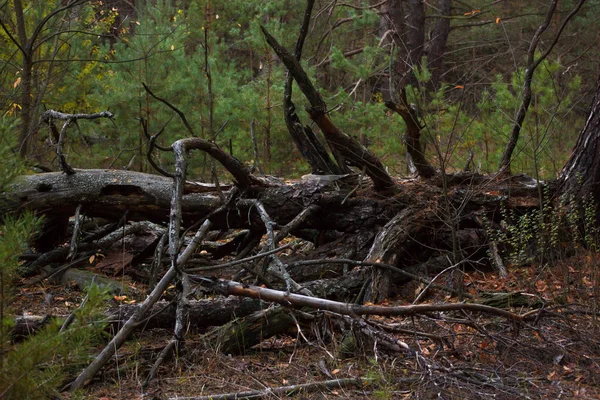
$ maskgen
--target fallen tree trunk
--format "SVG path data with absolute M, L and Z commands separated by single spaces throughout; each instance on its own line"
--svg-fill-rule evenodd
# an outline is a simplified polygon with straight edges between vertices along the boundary
M 22 176 L 13 184 L 11 192 L 0 195 L 0 214 L 26 209 L 45 214 L 72 216 L 78 204 L 83 204 L 82 213 L 91 216 L 118 219 L 127 211 L 129 220 L 148 220 L 159 223 L 168 222 L 172 188 L 172 179 L 160 176 L 122 170 L 77 170 L 77 174 L 50 173 Z M 393 198 L 347 198 L 350 189 L 341 190 L 339 185 L 344 185 L 344 178 L 333 181 L 313 180 L 288 184 L 281 183 L 267 188 L 251 188 L 245 195 L 250 198 L 258 196 L 268 212 L 278 224 L 286 224 L 312 203 L 322 207 L 322 211 L 299 228 L 353 231 L 357 229 L 356 221 L 360 220 L 362 229 L 384 224 L 410 199 L 400 195 Z M 181 207 L 184 226 L 189 226 L 215 210 L 222 203 L 215 188 L 187 183 L 184 188 Z M 239 206 L 235 214 L 229 209 L 215 215 L 211 219 L 216 228 L 235 228 L 252 227 L 264 232 L 260 222 L 247 219 L 250 206 Z
M 208 299 L 190 300 L 188 329 L 202 331 L 210 327 L 223 325 L 238 317 L 243 317 L 252 313 L 269 307 L 269 303 L 254 299 L 230 296 Z M 176 305 L 167 301 L 159 301 L 149 311 L 149 317 L 137 328 L 141 330 L 158 328 L 169 329 L 174 328 Z M 65 319 L 67 315 L 44 316 L 40 315 L 16 316 L 12 335 L 13 339 L 17 340 L 34 334 L 47 325 L 52 318 Z M 125 304 L 116 307 L 112 307 L 105 311 L 106 319 L 110 326 L 117 329 L 125 323 L 136 311 L 138 305 L 132 304 Z
M 539 205 L 537 186 L 530 181 L 508 181 L 495 184 L 489 183 L 480 190 L 470 185 L 472 179 L 465 175 L 457 182 L 448 177 L 454 188 L 450 193 L 444 194 L 435 186 L 410 182 L 396 194 L 385 196 L 356 195 L 343 178 L 335 180 L 313 180 L 279 184 L 266 188 L 251 188 L 244 196 L 248 198 L 258 197 L 276 224 L 285 225 L 312 203 L 322 209 L 297 228 L 347 232 L 367 231 L 377 227 L 382 227 L 408 205 L 418 203 L 426 205 L 442 196 L 448 196 L 449 200 L 458 204 L 466 202 L 465 210 L 482 209 L 491 213 L 498 211 L 501 203 L 505 202 L 507 208 L 533 208 Z M 26 209 L 42 214 L 72 216 L 79 203 L 83 205 L 82 213 L 90 217 L 102 217 L 110 219 L 118 219 L 127 211 L 129 220 L 147 220 L 160 223 L 168 222 L 172 187 L 172 180 L 161 176 L 121 170 L 76 170 L 77 174 L 47 173 L 20 177 L 12 187 L 12 192 L 0 194 L 0 215 Z M 184 188 L 181 207 L 184 226 L 189 226 L 204 218 L 221 204 L 217 191 L 212 187 L 187 183 Z M 248 218 L 249 205 L 237 206 L 234 214 L 230 207 L 210 217 L 215 229 L 250 228 L 264 231 L 262 224 L 254 218 Z

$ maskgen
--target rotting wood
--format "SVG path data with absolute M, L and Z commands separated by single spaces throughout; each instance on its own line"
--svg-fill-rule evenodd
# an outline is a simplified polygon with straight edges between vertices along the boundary
M 243 354 L 246 350 L 271 337 L 276 335 L 295 332 L 296 327 L 294 318 L 290 314 L 291 311 L 283 307 L 273 307 L 256 312 L 242 318 L 237 318 L 220 327 L 213 329 L 202 337 L 205 346 L 215 348 L 225 354 Z

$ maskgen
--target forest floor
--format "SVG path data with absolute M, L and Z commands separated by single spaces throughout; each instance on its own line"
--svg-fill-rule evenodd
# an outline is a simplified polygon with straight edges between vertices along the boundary
M 600 398 L 600 322 L 597 317 L 600 271 L 599 255 L 580 250 L 578 255 L 544 265 L 511 266 L 508 277 L 502 279 L 494 272 L 467 271 L 464 283 L 469 293 L 474 296 L 483 292 L 521 292 L 541 297 L 547 311 L 534 321 L 518 326 L 498 317 L 465 315 L 458 318 L 438 318 L 432 314 L 405 318 L 368 317 L 369 322 L 387 327 L 386 331 L 418 351 L 419 357 L 373 348 L 357 348 L 350 352 L 343 350 L 344 338 L 335 336 L 327 342 L 320 341 L 309 332 L 267 339 L 243 355 L 234 356 L 220 353 L 217 348 L 206 348 L 199 340 L 201 332 L 187 333 L 184 351 L 161 365 L 156 378 L 148 388 L 141 387 L 146 375 L 172 332 L 164 328 L 141 331 L 123 347 L 86 390 L 86 398 L 111 399 L 173 398 L 179 396 L 205 396 L 254 390 L 343 378 L 362 378 L 360 384 L 286 394 L 301 399 L 364 399 L 441 398 L 446 399 L 487 398 Z M 66 315 L 79 305 L 85 295 L 73 286 L 40 284 L 18 292 L 12 307 L 16 314 L 49 315 Z M 384 305 L 410 305 L 416 287 L 409 285 Z M 423 302 L 448 302 L 457 300 L 432 291 Z M 270 394 L 267 398 L 278 398 L 286 396 Z M 522 314 L 530 309 L 513 309 Z M 122 299 L 114 298 L 115 305 Z

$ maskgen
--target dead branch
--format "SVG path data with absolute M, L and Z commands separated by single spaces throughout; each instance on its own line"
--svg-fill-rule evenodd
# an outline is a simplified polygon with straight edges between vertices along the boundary
M 344 303 L 274 290 L 239 283 L 225 280 L 216 280 L 210 282 L 206 281 L 202 283 L 224 294 L 248 297 L 276 302 L 283 305 L 299 307 L 307 307 L 334 312 L 344 315 L 352 315 L 411 316 L 433 312 L 466 311 L 484 313 L 500 316 L 516 322 L 524 321 L 523 316 L 506 310 L 479 304 L 467 303 L 452 303 L 424 304 L 392 307 L 363 305 Z
M 548 9 L 544 22 L 539 26 L 534 35 L 530 44 L 527 55 L 527 61 L 522 89 L 522 101 L 518 110 L 510 137 L 503 152 L 498 172 L 509 175 L 510 171 L 512 155 L 517 144 L 522 126 L 532 99 L 532 90 L 531 86 L 534 72 L 539 65 L 546 59 L 559 39 L 564 29 L 569 21 L 579 10 L 582 6 L 585 0 L 580 0 L 564 20 L 550 45 L 544 53 L 535 61 L 535 53 L 542 35 L 550 24 L 559 0 L 552 0 Z
M 114 114 L 108 111 L 91 114 L 68 114 L 59 112 L 52 110 L 46 110 L 41 117 L 41 121 L 52 127 L 54 127 L 52 120 L 56 119 L 65 121 L 58 137 L 56 148 L 56 152 L 58 159 L 59 169 L 69 176 L 75 174 L 75 170 L 66 162 L 66 158 L 63 152 L 63 147 L 66 136 L 66 131 L 70 125 L 80 119 L 86 119 L 90 120 L 100 118 L 108 118 L 112 120 L 114 118 Z
M 78 241 L 80 233 L 81 219 L 81 209 L 83 205 L 79 204 L 76 209 L 74 219 L 74 224 L 72 236 L 69 251 L 66 259 L 71 260 L 77 255 L 78 247 Z
M 220 163 L 226 170 L 232 174 L 236 183 L 240 188 L 245 189 L 251 186 L 265 186 L 265 183 L 259 180 L 247 171 L 245 167 L 238 160 L 221 149 L 217 144 L 198 137 L 185 116 L 179 109 L 164 99 L 157 96 L 151 91 L 147 85 L 143 84 L 144 88 L 152 97 L 166 105 L 178 114 L 188 130 L 193 137 L 179 140 L 172 145 L 179 142 L 178 146 L 182 146 L 182 151 L 188 151 L 194 149 L 198 149 L 204 151 Z
M 100 369 L 113 355 L 121 346 L 138 325 L 140 321 L 146 316 L 151 308 L 160 298 L 170 283 L 176 277 L 176 267 L 171 267 L 144 301 L 139 306 L 134 313 L 96 358 L 89 364 L 69 386 L 69 390 L 72 391 L 83 387 Z M 185 264 L 193 252 L 184 250 L 177 260 L 178 266 Z M 206 219 L 202 230 L 204 235 L 208 231 L 211 225 L 210 220 Z
M 286 395 L 303 391 L 308 391 L 320 389 L 330 389 L 341 388 L 349 386 L 359 386 L 369 380 L 362 378 L 344 378 L 318 382 L 316 382 L 262 389 L 242 392 L 204 396 L 190 397 L 173 397 L 168 400 L 228 400 L 241 399 L 258 398 Z
M 310 127 L 303 126 L 298 116 L 295 111 L 295 106 L 292 100 L 292 87 L 293 77 L 289 72 L 286 78 L 283 101 L 284 117 L 289 133 L 303 157 L 309 164 L 314 174 L 324 173 L 325 174 L 340 174 L 346 166 L 341 165 L 337 165 L 331 158 Z M 294 54 L 295 58 L 300 61 L 304 42 L 308 31 L 308 27 L 314 3 L 314 0 L 309 0 L 306 7 L 302 24 L 299 36 L 297 40 Z
M 415 111 L 411 108 L 407 102 L 405 89 L 400 90 L 400 99 L 403 104 L 398 104 L 392 101 L 387 101 L 384 105 L 400 115 L 406 124 L 406 132 L 404 136 L 404 141 L 406 145 L 407 151 L 419 175 L 424 178 L 431 178 L 436 174 L 436 170 L 426 159 L 420 142 L 421 126 Z
M 308 111 L 311 118 L 320 128 L 333 152 L 339 153 L 343 159 L 352 165 L 362 170 L 372 179 L 375 189 L 380 190 L 387 189 L 395 186 L 395 182 L 386 171 L 382 163 L 370 151 L 343 132 L 333 123 L 327 112 L 326 103 L 313 85 L 300 63 L 292 54 L 280 45 L 277 41 L 265 28 L 261 26 L 265 38 L 284 64 L 312 106 Z M 343 165 L 343 160 L 338 160 L 338 165 Z

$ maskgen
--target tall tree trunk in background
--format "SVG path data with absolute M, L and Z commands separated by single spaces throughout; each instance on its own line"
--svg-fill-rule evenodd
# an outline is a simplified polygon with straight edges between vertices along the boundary
M 404 139 L 407 149 L 407 163 L 411 168 L 411 172 L 417 172 L 421 177 L 428 178 L 435 175 L 435 169 L 430 165 L 425 156 L 425 152 L 420 140 L 421 128 L 417 114 L 407 100 L 406 88 L 407 84 L 418 85 L 412 68 L 419 65 L 424 54 L 425 34 L 425 15 L 424 2 L 420 0 L 406 0 L 404 1 L 390 1 L 382 5 L 379 31 L 383 45 L 389 46 L 392 55 L 389 68 L 389 76 L 381 87 L 382 96 L 386 106 L 401 115 L 406 125 Z
M 423 0 L 407 0 L 407 8 L 405 16 L 405 21 L 406 37 L 405 44 L 406 48 L 405 77 L 403 77 L 403 81 L 408 83 L 417 84 L 413 74 L 410 72 L 413 68 L 420 65 L 424 54 L 425 40 L 425 12 Z
M 588 118 L 582 131 L 574 147 L 570 158 L 563 168 L 560 175 L 559 182 L 561 194 L 573 195 L 575 199 L 581 199 L 592 195 L 597 205 L 600 200 L 600 80 L 599 80 L 594 98 Z
M 401 55 L 403 53 L 402 38 L 404 35 L 404 29 L 402 3 L 401 1 L 389 1 L 381 6 L 380 15 L 379 35 L 382 39 L 382 44 L 389 52 L 391 56 L 388 75 L 383 81 L 380 89 L 383 97 L 384 102 L 397 100 L 395 93 L 400 82 L 396 79 L 403 75 L 405 61 Z
M 31 45 L 26 32 L 23 9 L 22 4 L 20 0 L 14 0 L 14 5 L 18 39 L 20 43 L 23 60 L 21 74 L 21 80 L 20 84 L 22 93 L 20 103 L 21 110 L 20 111 L 21 122 L 18 147 L 20 155 L 24 157 L 29 153 L 29 140 L 32 115 L 32 79 L 33 65 Z
M 452 5 L 452 0 L 438 0 L 437 10 L 436 14 L 440 14 L 440 17 L 436 19 L 430 40 L 427 46 L 427 64 L 432 75 L 430 88 L 434 90 L 440 87 L 441 81 L 441 77 L 444 72 L 443 67 L 443 57 L 446 50 L 446 46 L 450 30 L 450 16 Z
M 383 41 L 382 45 L 388 45 L 392 54 L 389 71 L 389 78 L 385 84 L 382 93 L 385 101 L 392 101 L 397 102 L 399 94 L 407 83 L 415 83 L 412 68 L 420 63 L 424 54 L 425 36 L 425 15 L 424 4 L 422 0 L 406 0 L 402 1 L 390 1 L 382 5 L 379 30 L 379 34 Z

